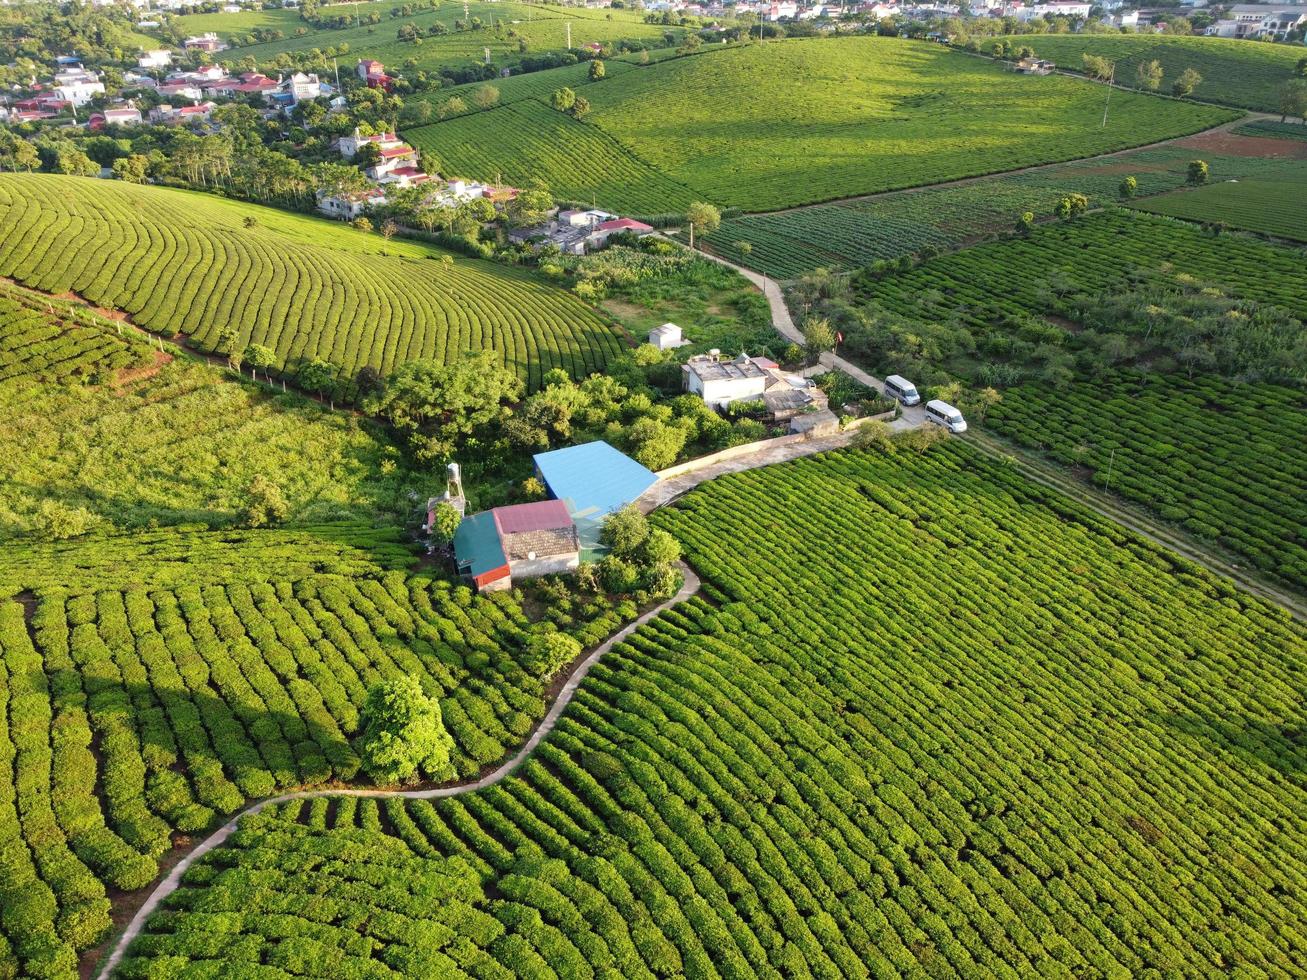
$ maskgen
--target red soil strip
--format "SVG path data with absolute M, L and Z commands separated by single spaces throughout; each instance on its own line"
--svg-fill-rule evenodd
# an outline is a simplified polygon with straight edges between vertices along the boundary
M 1181 145 L 1213 153 L 1219 153 L 1233 156 L 1257 158 L 1307 159 L 1307 141 L 1248 136 L 1223 131 L 1199 134 L 1183 140 Z

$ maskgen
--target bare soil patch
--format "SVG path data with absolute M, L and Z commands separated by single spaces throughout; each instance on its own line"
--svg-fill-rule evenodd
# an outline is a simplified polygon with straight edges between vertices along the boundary
M 1212 131 L 1193 136 L 1181 141 L 1181 145 L 1209 152 L 1245 157 L 1289 159 L 1307 159 L 1307 142 L 1301 141 L 1240 135 L 1229 131 Z
M 126 368 L 119 371 L 112 382 L 114 388 L 120 390 L 136 382 L 151 378 L 158 374 L 162 367 L 169 363 L 174 359 L 172 355 L 162 351 L 156 350 L 152 352 L 151 363 L 135 368 Z

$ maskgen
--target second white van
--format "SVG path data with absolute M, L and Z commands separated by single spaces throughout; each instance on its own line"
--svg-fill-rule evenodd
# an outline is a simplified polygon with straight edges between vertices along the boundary
M 926 419 L 947 429 L 950 433 L 959 434 L 967 431 L 967 424 L 959 410 L 953 406 L 941 400 L 932 400 L 926 404 L 925 413 Z
M 906 379 L 897 375 L 890 375 L 885 380 L 884 386 L 886 396 L 897 400 L 906 406 L 914 406 L 921 402 L 921 398 L 914 385 Z

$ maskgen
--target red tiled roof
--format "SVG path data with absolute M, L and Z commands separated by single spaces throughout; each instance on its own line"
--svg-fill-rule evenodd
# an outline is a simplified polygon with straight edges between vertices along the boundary
M 496 527 L 501 535 L 541 530 L 550 530 L 569 527 L 573 524 L 565 503 L 560 500 L 547 500 L 538 502 L 500 507 L 492 510 Z
M 403 146 L 384 148 L 380 150 L 380 156 L 384 159 L 391 159 L 411 155 L 415 152 L 412 148 L 406 145 L 401 145 Z
M 652 226 L 629 218 L 621 218 L 604 222 L 598 225 L 598 230 L 610 231 L 611 230 L 622 230 L 653 231 Z

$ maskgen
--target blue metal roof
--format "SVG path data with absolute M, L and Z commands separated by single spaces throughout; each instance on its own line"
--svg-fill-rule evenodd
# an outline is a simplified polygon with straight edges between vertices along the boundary
M 598 441 L 534 455 L 536 470 L 554 498 L 566 501 L 570 513 L 576 522 L 596 521 L 634 501 L 658 479 L 654 473 L 605 442 Z
M 460 572 L 469 573 L 475 577 L 506 565 L 507 561 L 495 523 L 492 510 L 465 517 L 454 534 L 453 545 Z

